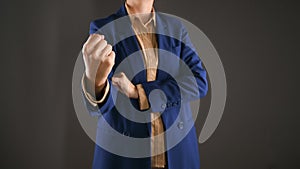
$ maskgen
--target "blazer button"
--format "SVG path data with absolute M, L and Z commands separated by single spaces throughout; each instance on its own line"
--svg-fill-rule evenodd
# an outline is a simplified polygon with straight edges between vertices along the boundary
M 167 108 L 166 107 L 166 104 L 162 104 L 161 107 L 163 109 Z
M 184 125 L 184 123 L 183 122 L 179 122 L 177 125 L 177 126 L 179 129 L 183 129 Z

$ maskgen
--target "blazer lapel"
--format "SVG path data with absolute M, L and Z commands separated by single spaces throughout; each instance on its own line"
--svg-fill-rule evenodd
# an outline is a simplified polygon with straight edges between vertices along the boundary
M 142 70 L 144 70 L 145 69 L 144 65 L 143 54 L 141 50 L 140 46 L 133 30 L 130 19 L 129 17 L 125 17 L 123 16 L 128 16 L 128 14 L 126 10 L 125 3 L 119 10 L 116 14 L 117 14 L 119 19 L 116 23 L 116 29 L 118 34 L 114 35 L 116 36 L 116 42 L 120 43 L 120 47 L 122 48 L 122 54 L 124 63 L 122 63 L 121 70 L 125 70 L 127 72 L 124 72 L 129 79 L 135 79 L 134 83 L 138 83 L 145 82 L 146 80 L 146 72 Z M 138 74 L 138 77 L 134 77 L 137 75 Z
M 164 14 L 160 14 L 158 11 L 156 14 L 156 36 L 158 44 L 158 56 L 159 60 L 158 63 L 158 69 L 162 69 L 163 66 L 169 63 L 169 57 L 165 56 L 166 52 L 171 50 L 169 33 L 168 33 L 166 21 L 163 19 Z M 156 79 L 158 79 L 162 78 L 160 70 L 158 70 Z

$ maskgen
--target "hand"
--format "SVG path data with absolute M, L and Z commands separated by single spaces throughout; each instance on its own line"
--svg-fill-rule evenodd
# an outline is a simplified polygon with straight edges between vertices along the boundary
M 108 44 L 106 40 L 104 40 L 104 36 L 103 35 L 95 34 L 91 34 L 85 44 L 83 46 L 82 50 L 84 63 L 85 65 L 85 74 L 90 84 L 95 84 L 95 89 L 96 93 L 101 91 L 103 88 L 106 82 L 107 78 L 109 74 L 110 73 L 115 61 L 115 54 L 113 50 L 112 52 L 112 46 Z
M 132 84 L 130 80 L 126 77 L 125 73 L 122 72 L 118 74 L 113 76 L 112 79 L 112 84 L 117 87 L 117 88 L 120 92 L 124 94 L 128 97 L 130 98 L 137 99 L 138 97 L 138 92 L 136 86 Z

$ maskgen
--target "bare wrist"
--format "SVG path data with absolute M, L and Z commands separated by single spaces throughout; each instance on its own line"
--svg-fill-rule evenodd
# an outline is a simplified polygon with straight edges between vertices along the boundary
M 136 99 L 138 99 L 138 91 L 136 86 L 134 85 L 133 91 L 131 97 L 131 98 Z
M 106 84 L 106 81 L 105 81 L 101 83 L 97 82 L 96 84 L 95 80 L 90 78 L 86 75 L 85 76 L 85 82 L 87 90 L 91 93 L 94 92 L 97 97 L 100 93 L 101 95 L 101 93 L 104 88 Z

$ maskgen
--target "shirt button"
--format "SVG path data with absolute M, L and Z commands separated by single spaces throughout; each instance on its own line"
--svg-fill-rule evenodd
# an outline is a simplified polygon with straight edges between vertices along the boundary
M 179 129 L 183 129 L 184 125 L 184 123 L 183 122 L 179 122 L 177 125 L 177 126 Z

